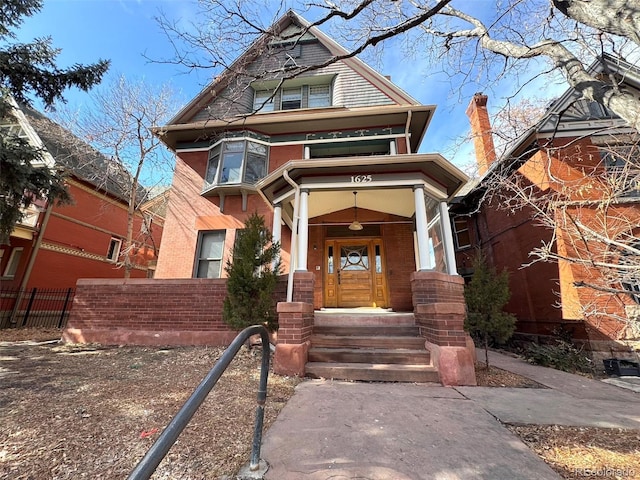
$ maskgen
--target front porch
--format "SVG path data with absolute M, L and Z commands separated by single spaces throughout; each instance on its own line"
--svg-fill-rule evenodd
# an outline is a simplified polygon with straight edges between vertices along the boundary
M 278 339 L 274 361 L 274 371 L 279 374 L 318 377 L 348 380 L 410 382 L 439 382 L 445 385 L 475 385 L 475 349 L 470 338 L 463 330 L 465 312 L 462 277 L 430 271 L 412 273 L 411 279 L 414 307 L 414 312 L 399 313 L 376 308 L 313 310 L 313 275 L 309 272 L 297 272 L 294 276 L 295 301 L 278 303 L 279 325 Z

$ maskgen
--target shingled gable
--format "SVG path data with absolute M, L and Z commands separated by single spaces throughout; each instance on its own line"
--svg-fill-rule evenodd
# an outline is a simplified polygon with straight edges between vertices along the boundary
M 269 33 L 263 35 L 254 42 L 252 46 L 210 84 L 206 87 L 169 122 L 168 125 L 193 124 L 203 120 L 227 118 L 229 116 L 245 116 L 252 113 L 251 106 L 244 103 L 242 97 L 233 99 L 245 107 L 245 111 L 230 110 L 230 115 L 212 114 L 212 107 L 218 99 L 233 97 L 227 94 L 232 82 L 237 81 L 238 72 L 250 70 L 271 45 L 320 43 L 326 53 L 322 58 L 315 57 L 312 65 L 302 65 L 287 72 L 279 72 L 265 78 L 264 71 L 254 67 L 255 77 L 244 76 L 245 89 L 253 82 L 265 82 L 279 80 L 323 75 L 334 76 L 341 69 L 349 69 L 365 83 L 359 84 L 358 98 L 366 98 L 367 93 L 384 98 L 375 104 L 402 105 L 420 105 L 417 101 L 385 77 L 374 70 L 357 58 L 349 56 L 349 52 L 310 23 L 292 11 L 288 11 L 269 29 Z M 357 105 L 339 105 L 352 107 Z

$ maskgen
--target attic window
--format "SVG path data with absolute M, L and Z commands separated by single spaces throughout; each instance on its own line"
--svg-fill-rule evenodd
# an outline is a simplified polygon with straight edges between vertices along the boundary
M 253 110 L 263 112 L 270 112 L 274 110 L 274 92 L 270 90 L 259 90 L 254 92 L 254 97 Z
M 282 90 L 281 110 L 301 109 L 302 105 L 302 88 L 299 87 L 295 88 L 286 88 Z
M 331 92 L 330 85 L 309 85 L 308 102 L 308 108 L 319 107 L 326 107 L 331 105 Z

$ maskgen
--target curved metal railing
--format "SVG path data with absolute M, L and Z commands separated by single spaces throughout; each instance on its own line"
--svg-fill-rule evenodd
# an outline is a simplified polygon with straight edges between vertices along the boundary
M 208 395 L 247 339 L 253 335 L 260 334 L 262 341 L 262 357 L 259 390 L 258 388 L 255 425 L 250 464 L 250 470 L 255 471 L 259 467 L 264 411 L 264 407 L 266 399 L 270 352 L 268 332 L 264 326 L 256 325 L 247 328 L 240 332 L 196 389 L 128 477 L 128 480 L 145 480 L 149 479 Z

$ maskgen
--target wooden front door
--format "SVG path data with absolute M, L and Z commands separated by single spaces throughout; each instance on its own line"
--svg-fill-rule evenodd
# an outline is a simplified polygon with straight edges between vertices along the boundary
M 387 307 L 387 294 L 382 243 L 380 238 L 353 238 L 345 239 L 327 240 L 325 246 L 325 306 L 346 308 L 359 307 Z

